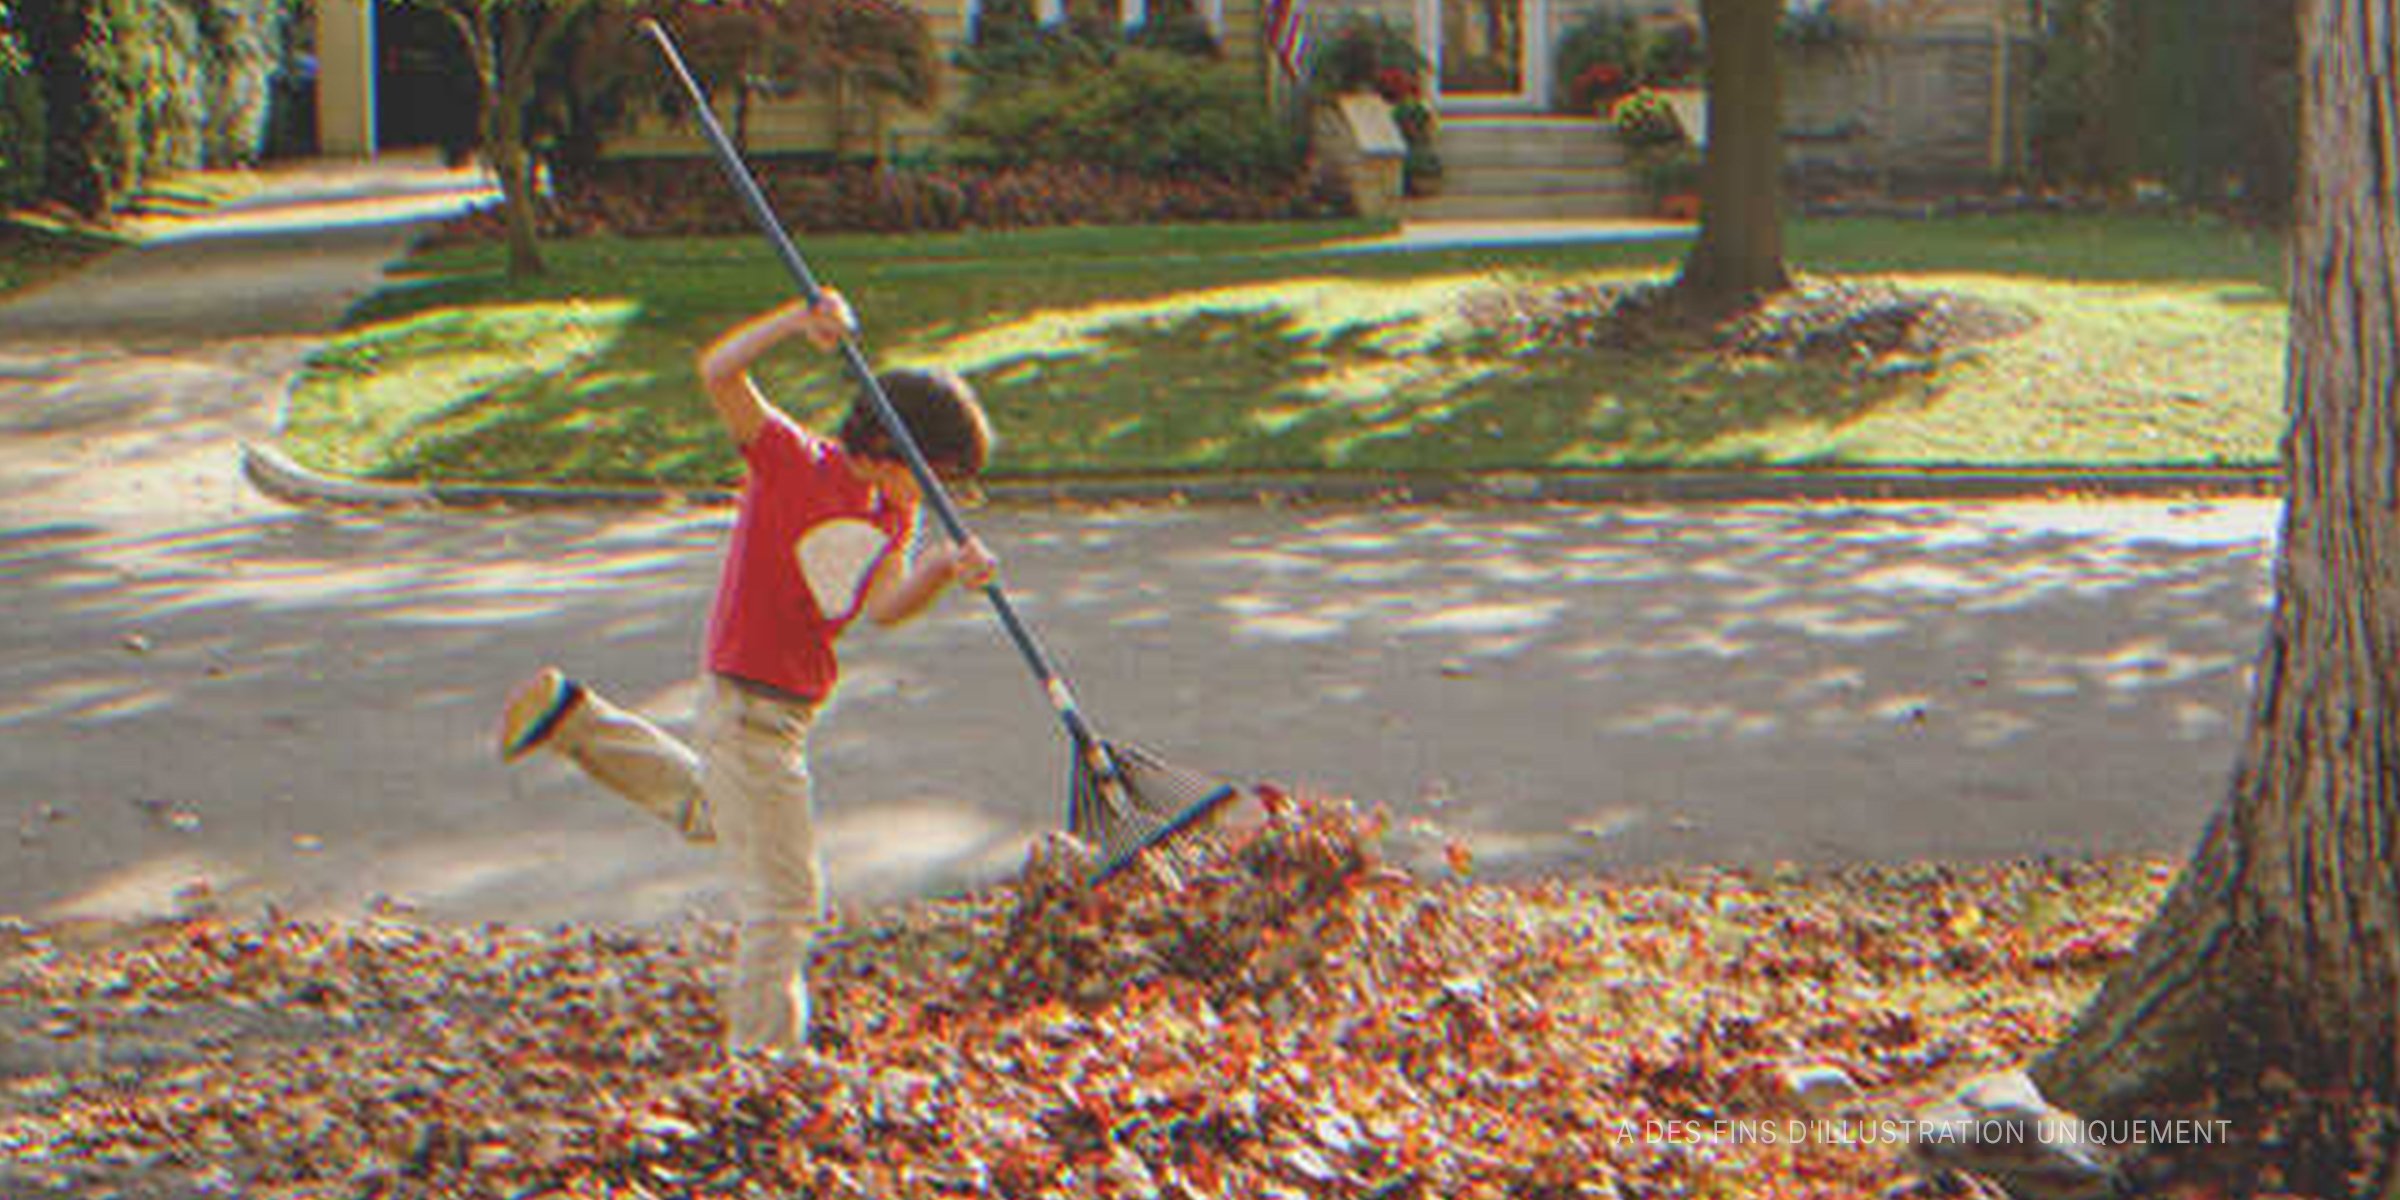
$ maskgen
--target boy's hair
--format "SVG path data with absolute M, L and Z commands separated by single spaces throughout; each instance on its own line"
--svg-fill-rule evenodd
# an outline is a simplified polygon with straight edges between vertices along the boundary
M 989 424 L 971 385 L 952 371 L 905 369 L 888 370 L 877 376 L 884 392 L 906 424 L 918 446 L 937 474 L 952 478 L 968 478 L 979 474 L 987 462 L 991 440 Z M 839 428 L 838 438 L 846 450 L 856 456 L 898 461 L 902 457 L 863 392 Z

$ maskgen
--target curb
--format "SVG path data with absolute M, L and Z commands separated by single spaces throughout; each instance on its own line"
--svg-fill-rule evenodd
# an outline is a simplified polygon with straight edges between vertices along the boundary
M 274 446 L 245 442 L 242 446 L 242 472 L 261 493 L 289 504 L 357 508 L 432 507 L 638 507 L 680 504 L 729 504 L 736 494 L 722 489 L 682 489 L 463 484 L 384 484 L 330 475 L 302 466 Z
M 1582 503 L 1603 504 L 1986 500 L 2076 498 L 2246 498 L 2278 495 L 2281 475 L 2275 470 L 2151 469 L 2084 471 L 1858 470 L 1515 472 L 1434 476 L 1319 473 L 1117 477 L 988 483 L 977 489 L 984 503 L 1005 505 L 1150 504 L 1401 503 L 1407 504 Z M 262 493 L 290 504 L 333 507 L 572 508 L 729 504 L 736 493 L 719 489 L 460 484 L 384 484 L 333 476 L 301 466 L 272 445 L 243 444 L 243 473 Z

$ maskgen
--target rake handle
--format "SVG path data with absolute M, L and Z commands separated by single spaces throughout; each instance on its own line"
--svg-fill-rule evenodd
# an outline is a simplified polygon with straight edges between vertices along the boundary
M 638 27 L 656 44 L 671 72 L 688 97 L 701 130 L 725 176 L 807 300 L 815 303 L 824 291 L 718 119 L 703 89 L 690 71 L 669 31 L 656 19 L 644 19 Z M 971 536 L 948 491 L 931 468 L 903 418 L 889 400 L 856 338 L 845 332 L 838 349 L 918 483 L 922 493 L 953 543 L 963 544 Z M 1116 770 L 1104 744 L 1083 717 L 1067 684 L 995 578 L 981 588 L 1016 649 L 1024 659 L 1073 740 L 1077 753 L 1086 755 L 1113 777 Z

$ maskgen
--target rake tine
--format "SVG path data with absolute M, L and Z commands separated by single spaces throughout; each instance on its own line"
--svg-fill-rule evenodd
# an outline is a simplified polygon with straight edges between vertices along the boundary
M 1162 849 L 1172 858 L 1182 849 L 1186 835 L 1200 828 L 1241 792 L 1235 785 L 1173 766 L 1137 746 L 1105 745 L 1107 761 L 1117 768 L 1113 778 L 1091 780 L 1091 785 L 1109 806 L 1119 825 L 1112 828 L 1094 823 L 1094 838 L 1079 828 L 1078 835 L 1093 841 L 1102 854 L 1101 864 L 1090 881 L 1097 887 L 1149 852 Z M 1145 793 L 1145 779 L 1155 789 L 1156 795 Z

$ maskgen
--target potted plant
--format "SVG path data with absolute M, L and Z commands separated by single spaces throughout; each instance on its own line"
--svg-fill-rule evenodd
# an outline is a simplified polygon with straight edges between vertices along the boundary
M 1642 89 L 1627 95 L 1614 106 L 1609 117 L 1629 156 L 1662 214 L 1678 220 L 1689 220 L 1698 212 L 1697 189 L 1701 157 L 1666 97 L 1652 89 Z
M 1642 60 L 1642 35 L 1631 15 L 1609 9 L 1593 11 L 1561 35 L 1556 48 L 1553 78 L 1560 81 L 1558 93 L 1553 97 L 1554 107 L 1563 112 L 1606 118 L 1613 104 L 1639 82 Z
M 1642 166 L 1643 179 L 1661 217 L 1674 221 L 1692 221 L 1698 219 L 1700 208 L 1699 190 L 1702 156 L 1697 147 L 1685 142 L 1657 150 Z
M 1432 109 L 1420 98 L 1412 96 L 1393 105 L 1391 112 L 1408 148 L 1403 169 L 1404 192 L 1411 197 L 1429 196 L 1438 191 L 1443 165 L 1434 147 L 1436 118 Z
M 1407 148 L 1402 168 L 1402 190 L 1409 196 L 1427 196 L 1436 189 L 1443 169 L 1434 147 L 1436 117 L 1424 98 L 1425 59 L 1405 32 L 1382 17 L 1353 13 L 1320 44 L 1312 58 L 1312 78 L 1326 96 L 1373 93 L 1387 108 Z

